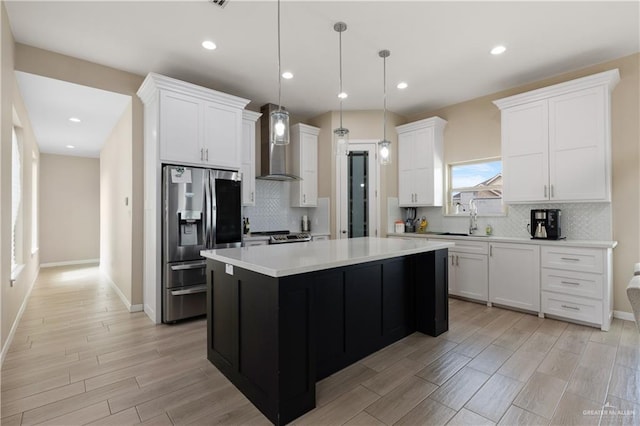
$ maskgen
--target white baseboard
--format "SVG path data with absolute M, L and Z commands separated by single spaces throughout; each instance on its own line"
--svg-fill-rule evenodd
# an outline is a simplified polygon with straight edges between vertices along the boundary
M 38 267 L 34 276 L 33 280 L 30 285 L 26 293 L 22 303 L 14 321 L 11 328 L 1 352 L 0 359 L 0 367 L 4 362 L 4 361 L 12 342 L 16 331 L 25 310 L 36 281 L 38 277 L 39 273 L 40 267 Z
M 106 279 L 109 284 L 119 297 L 129 312 L 137 312 L 142 310 L 143 306 L 142 304 L 132 305 L 120 289 L 112 280 L 107 274 L 101 271 L 102 276 Z
M 156 324 L 158 324 L 159 323 L 156 318 L 156 313 L 154 309 L 152 308 L 147 304 L 145 304 L 144 307 L 144 311 L 147 316 Z
M 68 261 L 56 262 L 44 263 L 40 264 L 40 268 L 45 268 L 61 266 L 79 265 L 86 264 L 99 264 L 100 259 L 87 259 L 85 260 L 80 260 Z
M 635 322 L 635 318 L 633 314 L 629 312 L 620 311 L 614 310 L 613 314 L 614 318 L 616 318 L 633 322 Z

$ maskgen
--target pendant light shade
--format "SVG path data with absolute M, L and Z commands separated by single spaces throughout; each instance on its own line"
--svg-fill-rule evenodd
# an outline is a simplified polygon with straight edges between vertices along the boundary
M 342 87 L 342 32 L 346 31 L 347 27 L 346 23 L 342 22 L 338 22 L 333 27 L 335 31 L 339 33 L 339 92 L 338 97 L 340 100 L 340 127 L 335 129 L 334 130 L 334 147 L 335 155 L 338 156 L 347 155 L 349 151 L 348 145 L 349 141 L 349 130 L 343 127 L 342 120 L 342 105 L 343 101 L 347 96 Z
M 386 137 L 386 112 L 387 114 L 386 105 L 386 58 L 390 56 L 390 50 L 379 50 L 379 55 L 383 60 L 383 120 L 383 136 L 382 140 L 378 142 L 379 157 L 381 165 L 387 165 L 391 163 L 391 143 Z
M 280 24 L 280 0 L 278 0 L 277 5 L 277 39 L 278 47 L 277 51 L 278 73 L 278 109 L 274 111 L 270 114 L 270 142 L 275 145 L 285 145 L 289 144 L 289 116 L 288 112 L 282 109 L 281 102 L 281 85 L 282 81 L 281 70 L 281 57 Z
M 270 140 L 272 144 L 279 145 L 287 145 L 289 142 L 289 114 L 287 111 L 280 109 L 273 111 L 270 115 Z

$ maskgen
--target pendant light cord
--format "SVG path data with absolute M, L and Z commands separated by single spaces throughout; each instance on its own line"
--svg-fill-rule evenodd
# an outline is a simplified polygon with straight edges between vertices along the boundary
M 386 120 L 387 110 L 386 103 L 387 99 L 386 86 L 386 60 L 387 56 L 384 56 L 383 59 L 383 140 L 386 141 L 386 126 L 387 122 Z
M 282 110 L 281 109 L 281 51 L 280 18 L 280 0 L 278 0 L 277 5 L 278 18 L 277 19 L 277 29 L 278 35 L 277 33 L 278 51 L 278 111 Z
M 343 129 L 342 115 L 343 109 L 343 100 L 342 95 L 343 91 L 342 80 L 342 31 L 340 31 L 339 34 L 339 82 L 340 110 L 340 129 Z

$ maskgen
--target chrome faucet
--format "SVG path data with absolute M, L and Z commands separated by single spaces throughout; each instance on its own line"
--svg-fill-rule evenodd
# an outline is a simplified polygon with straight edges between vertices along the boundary
M 477 207 L 475 201 L 475 199 L 471 199 L 469 202 L 470 223 L 469 228 L 469 234 L 473 234 L 478 228 L 477 227 Z

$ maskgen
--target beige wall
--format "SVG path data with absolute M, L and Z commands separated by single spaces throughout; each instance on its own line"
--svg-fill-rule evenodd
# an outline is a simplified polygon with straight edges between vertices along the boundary
M 7 340 L 12 328 L 16 322 L 18 314 L 37 276 L 39 264 L 39 252 L 31 253 L 32 223 L 32 164 L 34 154 L 38 162 L 39 151 L 13 71 L 14 63 L 14 42 L 11 34 L 4 3 L 0 3 L 0 154 L 0 287 L 2 360 L 7 349 Z M 11 159 L 12 133 L 11 129 L 15 123 L 18 127 L 18 136 L 22 143 L 22 156 L 23 160 L 22 175 L 22 204 L 19 219 L 22 223 L 21 243 L 17 244 L 20 261 L 24 267 L 12 286 L 11 279 L 11 177 L 12 163 Z
M 42 153 L 40 159 L 40 260 L 41 264 L 90 260 L 98 260 L 100 252 L 99 240 L 100 236 L 100 159 L 48 154 Z
M 142 282 L 143 264 L 142 259 L 143 225 L 143 106 L 136 93 L 143 81 L 144 77 L 94 63 L 48 51 L 17 43 L 15 51 L 15 69 L 21 71 L 127 95 L 132 96 L 132 162 L 134 166 L 132 172 L 132 190 L 130 202 L 132 227 L 131 242 L 131 303 L 135 305 L 142 304 Z
M 620 70 L 621 81 L 614 90 L 612 96 L 612 137 L 613 195 L 612 199 L 613 221 L 613 239 L 619 242 L 614 252 L 614 310 L 631 312 L 625 290 L 632 273 L 633 264 L 640 261 L 640 195 L 638 189 L 640 181 L 640 143 L 639 124 L 640 110 L 639 105 L 640 93 L 639 89 L 640 73 L 639 66 L 640 54 L 635 54 L 630 56 L 557 76 L 531 84 L 508 90 L 447 107 L 434 111 L 425 112 L 409 117 L 409 122 L 433 116 L 439 116 L 448 121 L 444 134 L 445 142 L 445 162 L 454 162 L 496 156 L 500 156 L 500 112 L 491 101 L 508 96 L 616 68 Z
M 119 289 L 131 306 L 132 298 L 132 242 L 133 236 L 131 203 L 133 185 L 132 176 L 133 167 L 132 158 L 132 107 L 130 103 L 105 143 L 100 155 L 100 177 L 99 181 L 100 193 L 100 268 Z

